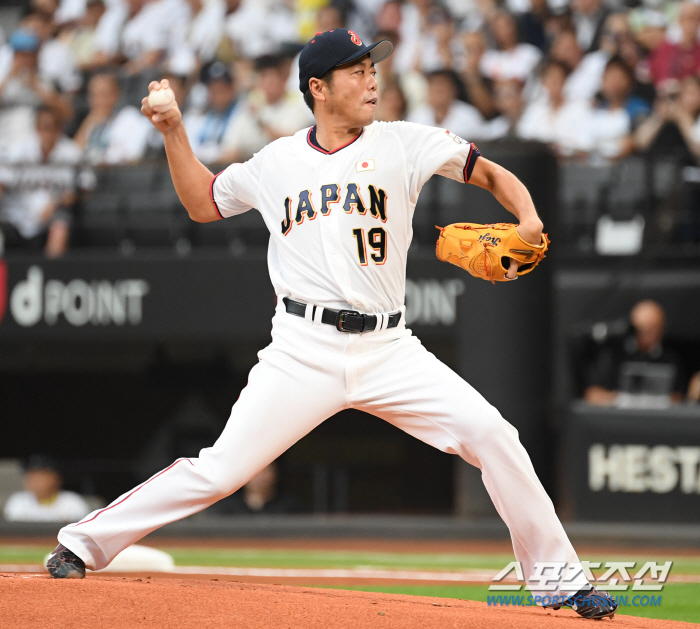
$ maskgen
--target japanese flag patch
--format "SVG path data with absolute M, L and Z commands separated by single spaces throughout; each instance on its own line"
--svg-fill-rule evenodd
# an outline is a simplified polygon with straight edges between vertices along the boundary
M 357 162 L 356 169 L 358 173 L 366 171 L 375 171 L 375 164 L 373 159 L 368 159 Z

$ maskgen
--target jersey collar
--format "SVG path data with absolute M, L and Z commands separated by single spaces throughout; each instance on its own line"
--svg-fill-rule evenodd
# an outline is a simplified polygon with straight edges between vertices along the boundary
M 360 138 L 363 132 L 363 128 L 357 136 L 344 145 L 332 151 L 328 151 L 322 147 L 321 147 L 316 138 L 316 126 L 314 125 L 309 131 L 307 135 L 307 142 L 310 147 L 326 155 L 330 155 L 335 153 L 350 145 Z

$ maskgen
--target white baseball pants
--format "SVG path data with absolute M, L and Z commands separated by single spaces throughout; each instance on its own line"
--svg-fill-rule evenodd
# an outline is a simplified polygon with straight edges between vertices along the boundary
M 286 313 L 281 303 L 273 320 L 273 342 L 262 351 L 220 437 L 212 447 L 201 450 L 197 458 L 181 459 L 107 506 L 60 530 L 58 540 L 94 570 L 106 567 L 119 552 L 161 526 L 194 514 L 233 492 L 327 418 L 350 406 L 371 413 L 442 451 L 458 455 L 481 470 L 483 481 L 497 510 L 510 530 L 516 559 L 521 562 L 525 576 L 533 575 L 536 561 L 556 561 L 579 566 L 575 552 L 513 426 L 473 388 L 423 347 L 403 324 L 393 329 L 356 334 L 338 332 L 333 326 L 311 321 Z M 561 588 L 562 593 L 576 592 L 588 582 L 582 574 Z

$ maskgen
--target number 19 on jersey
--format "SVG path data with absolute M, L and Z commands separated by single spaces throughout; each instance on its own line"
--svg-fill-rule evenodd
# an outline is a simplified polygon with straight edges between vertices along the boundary
M 367 233 L 367 238 L 365 239 L 364 229 L 360 228 L 353 229 L 352 233 L 356 241 L 359 264 L 362 266 L 368 266 L 367 250 L 366 243 L 374 250 L 369 257 L 376 265 L 383 265 L 387 257 L 387 244 L 386 231 L 381 227 L 377 227 L 370 229 Z

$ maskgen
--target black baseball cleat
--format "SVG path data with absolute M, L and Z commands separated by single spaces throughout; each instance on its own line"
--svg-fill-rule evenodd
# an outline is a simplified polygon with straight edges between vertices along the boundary
M 610 618 L 612 619 L 618 607 L 618 604 L 609 593 L 591 586 L 585 588 L 572 595 L 568 598 L 555 604 L 545 605 L 543 607 L 558 610 L 563 606 L 569 607 L 582 617 L 588 619 L 600 620 L 604 618 Z
M 49 557 L 46 563 L 46 567 L 52 578 L 69 578 L 80 579 L 85 578 L 86 570 L 84 562 L 71 551 L 61 544 L 59 544 Z

